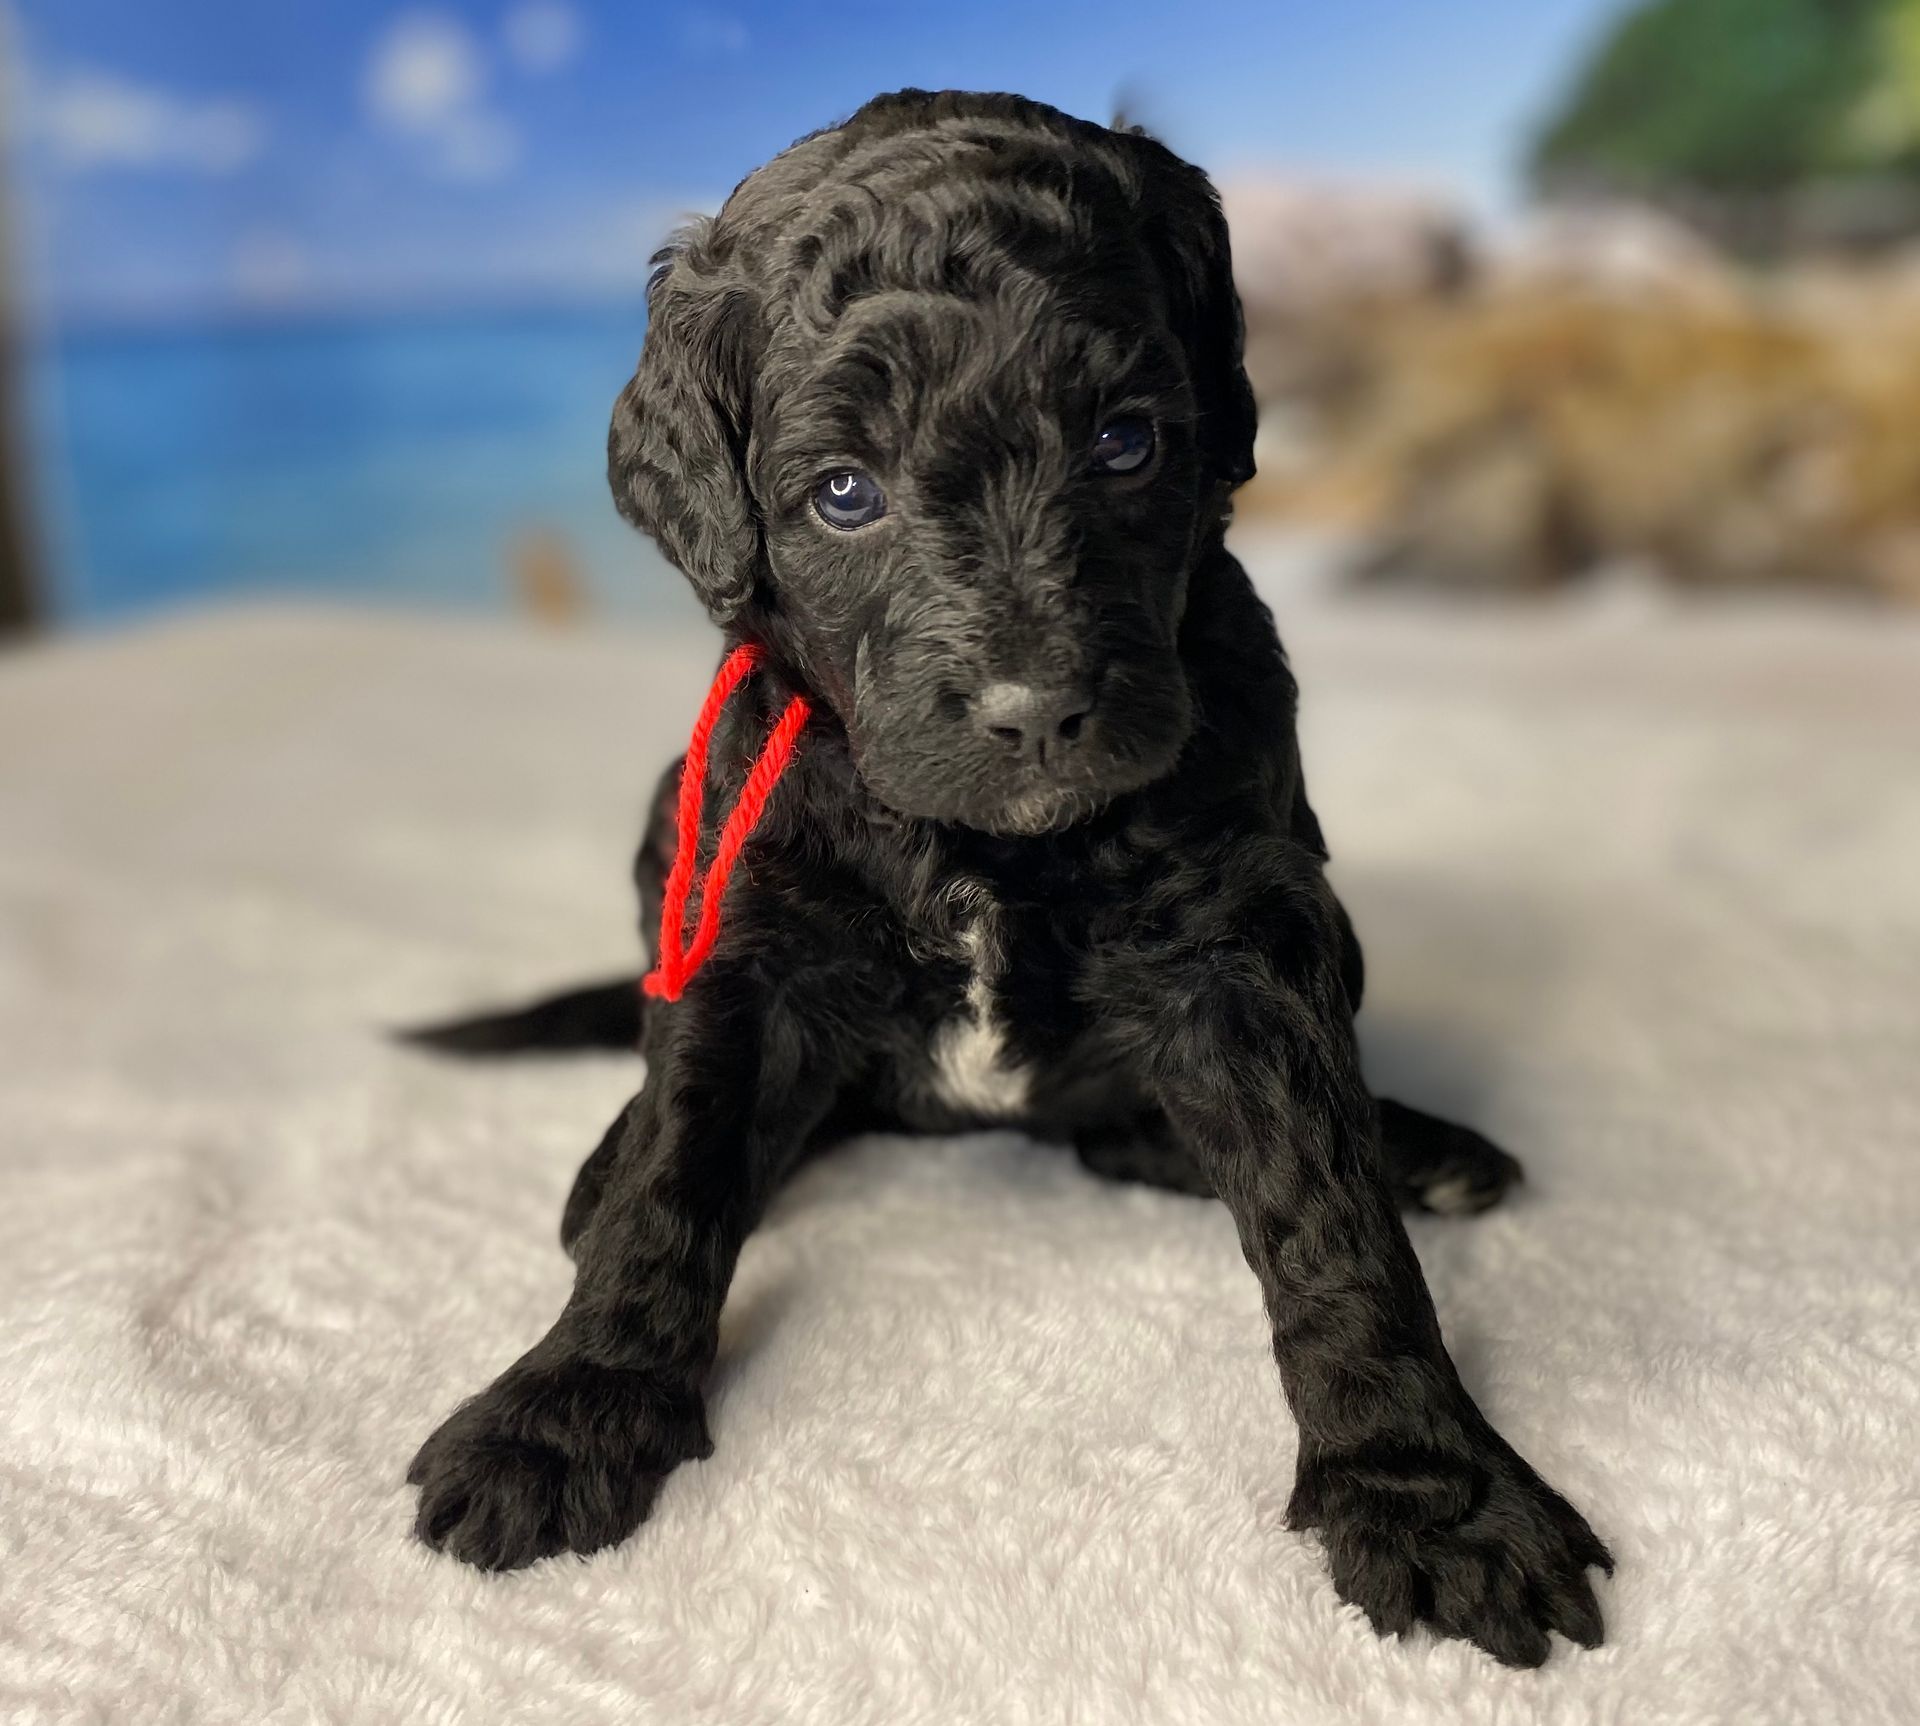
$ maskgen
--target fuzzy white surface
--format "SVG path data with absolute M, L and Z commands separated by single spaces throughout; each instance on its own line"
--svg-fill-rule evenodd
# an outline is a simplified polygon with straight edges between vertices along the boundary
M 1305 686 L 1309 775 L 1372 966 L 1363 1036 L 1382 1088 L 1474 1119 L 1527 1161 L 1521 1200 L 1483 1219 L 1411 1224 L 1458 1361 L 1492 1417 L 1615 1547 L 1607 1648 L 1517 1675 L 1454 1643 L 1382 1643 L 1334 1596 L 1315 1546 L 1282 1528 L 1294 1448 L 1254 1284 L 1218 1207 L 1095 1182 L 1066 1153 L 1008 1137 L 861 1144 L 805 1173 L 745 1252 L 710 1401 L 717 1454 L 674 1475 L 649 1526 L 617 1551 L 488 1579 L 413 1545 L 403 1466 L 429 1427 L 540 1334 L 569 1283 L 554 1231 L 570 1175 L 639 1076 L 622 1058 L 488 1068 L 440 1064 L 382 1042 L 380 1027 L 614 971 L 634 953 L 624 865 L 641 798 L 681 734 L 713 661 L 708 640 L 539 636 L 502 624 L 242 612 L 0 660 L 0 1716 L 12 1721 L 892 1723 L 1911 1722 L 1920 1673 L 1920 633 L 1910 621 L 1797 613 L 1406 615 L 1314 605 L 1283 621 Z

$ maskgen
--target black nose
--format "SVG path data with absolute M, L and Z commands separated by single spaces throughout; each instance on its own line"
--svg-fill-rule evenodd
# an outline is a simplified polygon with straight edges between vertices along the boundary
M 1041 687 L 1019 682 L 999 682 L 984 686 L 973 697 L 969 706 L 976 727 L 1007 753 L 1045 760 L 1061 748 L 1074 744 L 1083 734 L 1093 706 L 1092 693 L 1076 685 Z

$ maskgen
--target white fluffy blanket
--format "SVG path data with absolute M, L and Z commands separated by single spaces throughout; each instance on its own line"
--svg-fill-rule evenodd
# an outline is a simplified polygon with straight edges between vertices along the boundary
M 1607 1648 L 1521 1675 L 1430 1637 L 1383 1644 L 1334 1595 L 1314 1546 L 1281 1526 L 1295 1448 L 1253 1282 L 1216 1206 L 1096 1183 L 1063 1152 L 1010 1137 L 858 1144 L 803 1176 L 744 1255 L 710 1402 L 717 1454 L 674 1475 L 649 1526 L 617 1551 L 487 1579 L 415 1546 L 402 1470 L 422 1435 L 542 1331 L 569 1283 L 554 1231 L 569 1176 L 639 1077 L 622 1058 L 489 1068 L 440 1064 L 382 1041 L 382 1026 L 614 970 L 634 952 L 623 870 L 638 806 L 711 670 L 706 638 L 532 635 L 507 624 L 245 612 L 0 658 L 0 1715 L 11 1721 L 894 1723 L 1912 1722 L 1920 1678 L 1920 630 L 1873 616 L 1582 611 L 1416 617 L 1311 604 L 1287 624 L 1304 685 L 1310 780 L 1373 965 L 1364 1036 L 1381 1086 L 1482 1124 L 1527 1160 L 1524 1196 L 1484 1219 L 1412 1223 L 1461 1370 L 1494 1419 L 1614 1545 Z

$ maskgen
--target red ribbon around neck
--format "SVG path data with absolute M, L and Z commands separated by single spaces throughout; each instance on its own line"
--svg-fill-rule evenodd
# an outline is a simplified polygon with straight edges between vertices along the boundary
M 708 692 L 690 737 L 679 781 L 676 813 L 677 847 L 665 888 L 657 965 L 641 982 L 645 995 L 676 1002 L 717 941 L 725 889 L 746 842 L 758 824 L 776 785 L 792 762 L 799 734 L 811 715 L 806 698 L 796 694 L 789 701 L 758 755 L 752 760 L 740 797 L 724 821 L 713 859 L 699 884 L 700 912 L 691 943 L 685 939 L 686 910 L 694 884 L 710 741 L 713 729 L 734 689 L 765 660 L 760 648 L 743 644 L 726 657 Z

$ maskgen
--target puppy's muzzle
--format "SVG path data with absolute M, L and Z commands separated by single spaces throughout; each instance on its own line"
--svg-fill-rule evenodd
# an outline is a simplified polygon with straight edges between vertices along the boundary
M 1081 683 L 1042 683 L 999 681 L 986 684 L 962 699 L 968 721 L 995 751 L 1013 759 L 1038 765 L 1058 766 L 1088 741 L 1097 701 L 1093 690 Z

